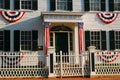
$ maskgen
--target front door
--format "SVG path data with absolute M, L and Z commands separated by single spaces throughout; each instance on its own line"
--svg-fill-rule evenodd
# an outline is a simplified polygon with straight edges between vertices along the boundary
M 59 53 L 61 51 L 64 53 L 68 53 L 68 33 L 66 32 L 56 32 L 55 35 L 55 47 L 56 53 Z

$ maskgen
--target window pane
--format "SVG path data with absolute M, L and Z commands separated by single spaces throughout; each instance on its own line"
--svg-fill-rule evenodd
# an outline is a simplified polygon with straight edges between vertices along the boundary
M 120 31 L 115 31 L 115 49 L 120 49 Z
M 4 0 L 0 0 L 0 8 L 4 8 Z
M 57 6 L 57 10 L 72 10 L 72 0 L 57 0 L 56 4 L 57 4 L 56 8 Z
M 36 10 L 38 9 L 38 0 L 21 0 L 21 9 Z
M 114 10 L 119 11 L 120 11 L 120 0 L 114 0 Z
M 91 46 L 95 46 L 97 50 L 98 49 L 101 49 L 101 43 L 100 45 L 101 39 L 100 38 L 101 36 L 99 31 L 91 31 L 90 38 L 91 36 L 90 40 L 90 44 Z

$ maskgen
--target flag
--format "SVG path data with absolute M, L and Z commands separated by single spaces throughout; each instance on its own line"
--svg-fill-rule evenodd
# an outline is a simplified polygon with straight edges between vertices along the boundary
M 45 53 L 47 57 L 48 53 L 48 48 L 50 45 L 50 31 L 49 26 L 50 28 L 50 23 L 49 22 L 45 22 Z
M 79 51 L 82 52 L 84 51 L 84 35 L 83 26 L 83 22 L 79 22 L 78 25 L 79 30 L 78 28 L 79 36 Z

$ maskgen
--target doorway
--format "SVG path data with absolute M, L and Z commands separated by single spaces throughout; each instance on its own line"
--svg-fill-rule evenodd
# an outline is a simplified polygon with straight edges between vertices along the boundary
M 55 35 L 55 49 L 58 54 L 61 50 L 63 53 L 68 53 L 68 33 L 66 32 L 56 32 Z

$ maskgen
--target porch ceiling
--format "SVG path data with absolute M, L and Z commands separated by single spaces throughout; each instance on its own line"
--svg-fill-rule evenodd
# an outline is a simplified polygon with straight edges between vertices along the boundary
M 83 19 L 80 17 L 84 14 L 83 13 L 77 12 L 41 12 L 41 16 L 44 22 L 79 22 Z

